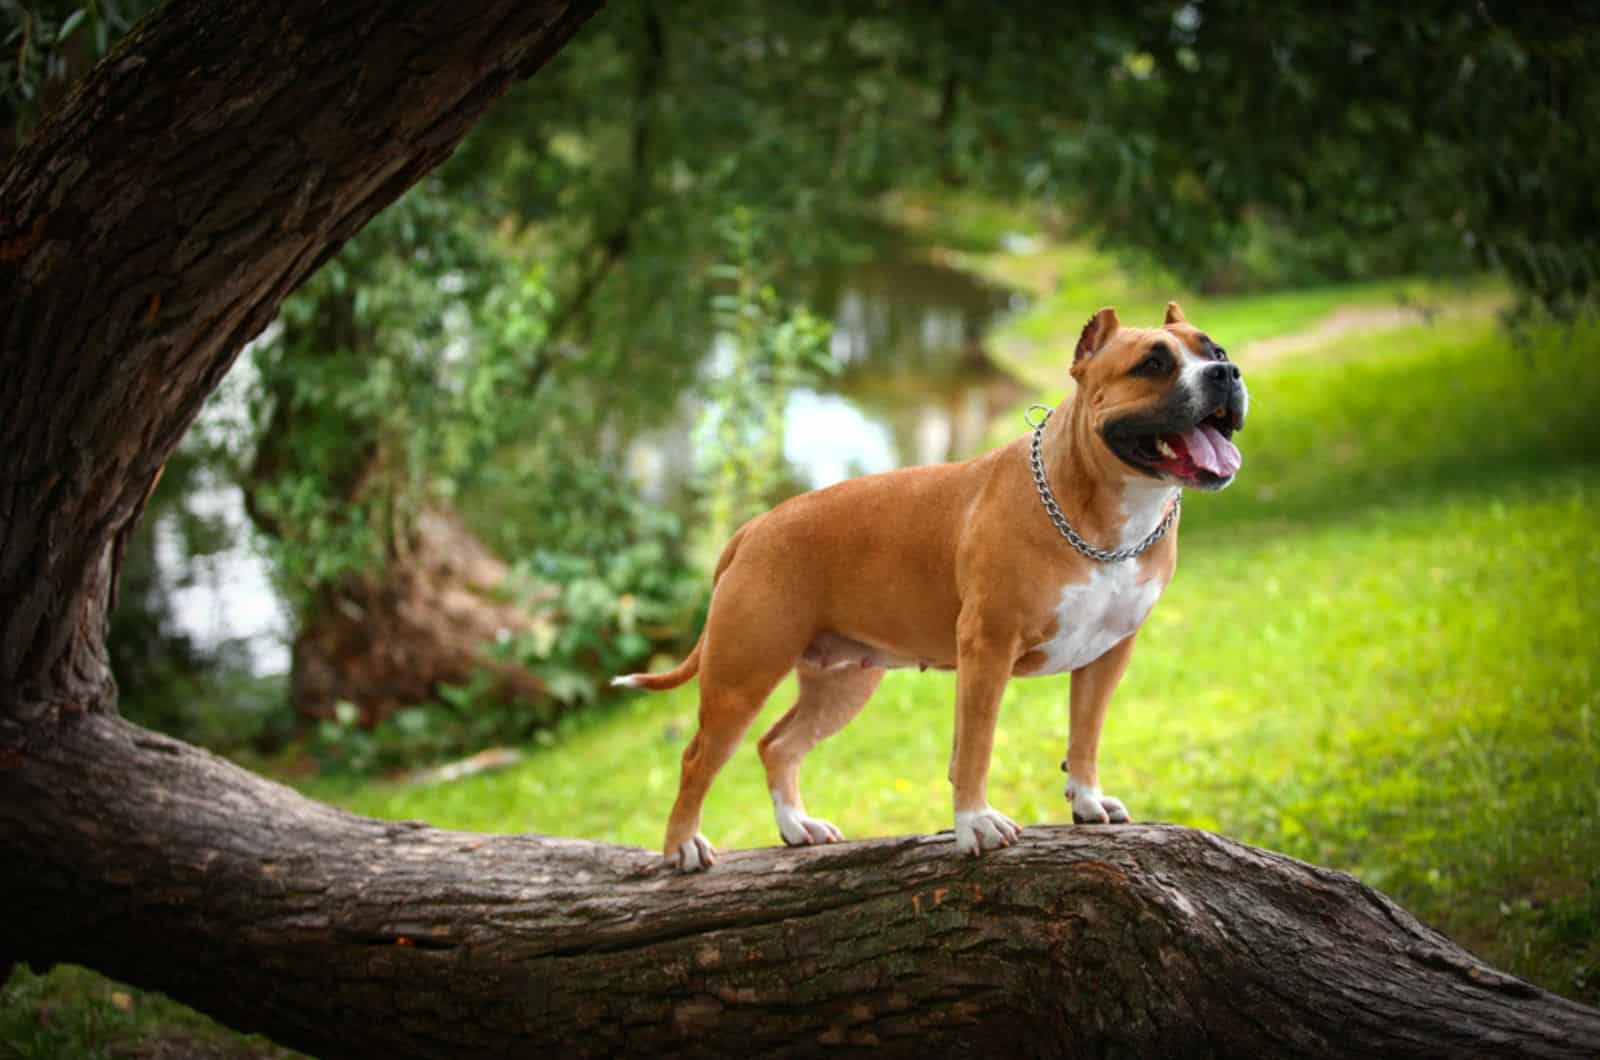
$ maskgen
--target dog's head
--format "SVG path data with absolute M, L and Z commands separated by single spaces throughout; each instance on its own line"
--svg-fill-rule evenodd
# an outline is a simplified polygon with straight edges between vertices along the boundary
M 1231 438 L 1244 424 L 1249 396 L 1239 370 L 1213 340 L 1186 321 L 1178 304 L 1169 302 L 1162 328 L 1122 328 L 1114 309 L 1108 307 L 1095 314 L 1084 327 L 1075 352 L 1072 374 L 1078 386 L 1078 402 L 1087 428 L 1116 460 L 1138 474 L 1190 488 L 1217 490 L 1230 484 L 1242 461 Z

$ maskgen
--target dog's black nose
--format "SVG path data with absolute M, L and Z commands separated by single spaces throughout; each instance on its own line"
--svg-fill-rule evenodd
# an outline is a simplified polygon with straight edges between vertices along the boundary
M 1239 379 L 1241 375 L 1239 368 L 1234 364 L 1227 362 L 1219 362 L 1209 366 L 1204 370 L 1209 381 L 1213 381 L 1221 383 L 1228 383 Z

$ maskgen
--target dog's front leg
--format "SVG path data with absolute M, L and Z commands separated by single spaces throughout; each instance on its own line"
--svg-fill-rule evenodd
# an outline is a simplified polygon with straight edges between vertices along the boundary
M 1069 774 L 1065 795 L 1071 803 L 1075 823 L 1104 824 L 1129 822 L 1128 810 L 1119 799 L 1103 795 L 1100 790 L 1097 765 L 1098 745 L 1110 698 L 1127 669 L 1136 633 L 1119 642 L 1093 662 L 1073 672 L 1071 677 L 1069 750 L 1061 766 Z
M 989 629 L 965 612 L 958 627 L 957 694 L 954 746 L 950 771 L 954 800 L 954 828 L 959 852 L 977 855 L 983 851 L 1011 845 L 1019 838 L 1020 828 L 1011 820 L 987 805 L 987 781 L 1000 702 L 1017 652 L 1017 636 Z

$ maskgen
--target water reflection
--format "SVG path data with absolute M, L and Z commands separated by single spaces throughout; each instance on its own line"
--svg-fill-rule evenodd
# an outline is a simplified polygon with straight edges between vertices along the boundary
M 272 581 L 269 560 L 255 536 L 244 507 L 241 491 L 231 482 L 218 481 L 215 473 L 201 468 L 195 475 L 195 485 L 155 513 L 151 521 L 153 564 L 165 592 L 173 624 L 181 634 L 195 644 L 214 650 L 233 644 L 242 653 L 250 670 L 258 674 L 287 672 L 291 631 L 287 607 Z M 220 543 L 209 551 L 197 549 L 184 523 L 199 518 L 210 524 Z
M 982 370 L 988 363 L 981 350 L 982 337 L 995 316 L 1012 308 L 1014 293 L 986 283 L 973 274 L 938 263 L 922 261 L 879 261 L 832 271 L 819 276 L 806 295 L 815 310 L 834 319 L 833 354 L 848 369 L 867 369 L 881 375 L 915 376 L 931 372 L 946 376 L 967 368 Z
M 185 445 L 171 457 L 125 554 L 117 609 L 108 640 L 124 708 L 145 723 L 191 738 L 208 739 L 212 735 L 204 726 L 221 723 L 207 714 L 209 698 L 256 707 L 276 707 L 282 690 L 268 681 L 248 691 L 240 678 L 268 678 L 288 672 L 291 614 L 272 580 L 270 560 L 245 511 L 241 490 L 213 461 L 212 453 L 225 451 L 249 429 L 248 395 L 256 375 L 250 347 L 204 407 Z
M 898 464 L 893 434 L 886 425 L 875 420 L 856 404 L 842 395 L 803 389 L 790 395 L 786 406 L 785 457 L 789 464 L 801 472 L 807 484 L 814 488 L 858 475 L 893 467 Z
M 997 315 L 1017 307 L 1019 295 L 987 284 L 970 273 L 934 263 L 890 261 L 853 267 L 818 276 L 803 294 L 813 310 L 835 321 L 831 350 L 845 370 L 823 388 L 795 390 L 788 401 L 784 451 L 800 486 L 816 488 L 858 475 L 900 467 L 962 459 L 981 449 L 994 416 L 1022 396 L 1022 387 L 987 358 L 982 338 Z M 686 396 L 671 427 L 641 436 L 629 447 L 628 469 L 654 500 L 666 501 L 677 495 L 693 476 L 693 427 L 703 410 L 699 401 Z

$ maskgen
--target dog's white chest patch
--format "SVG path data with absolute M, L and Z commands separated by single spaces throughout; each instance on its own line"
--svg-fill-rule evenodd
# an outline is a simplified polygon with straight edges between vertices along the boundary
M 1089 664 L 1138 629 L 1161 594 L 1162 586 L 1155 578 L 1140 583 L 1137 559 L 1107 564 L 1097 564 L 1086 581 L 1069 584 L 1062 588 L 1056 608 L 1057 633 L 1050 640 L 1032 647 L 1029 651 L 1043 653 L 1045 661 L 1029 675 L 1038 676 L 1069 672 Z

